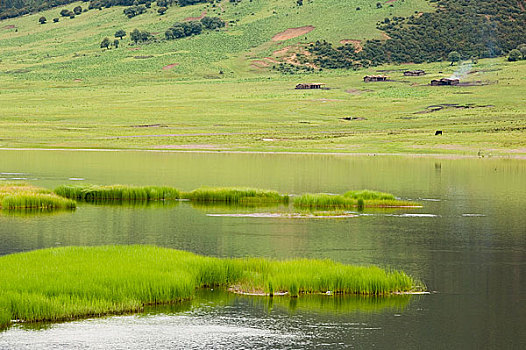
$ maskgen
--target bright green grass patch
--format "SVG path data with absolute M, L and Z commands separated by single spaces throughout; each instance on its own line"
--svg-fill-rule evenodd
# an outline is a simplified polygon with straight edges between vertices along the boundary
M 288 195 L 281 194 L 276 191 L 266 190 L 251 188 L 222 187 L 218 188 L 213 188 L 203 187 L 184 194 L 183 197 L 192 201 L 203 202 L 220 202 L 236 204 L 239 203 L 247 204 L 270 203 L 288 203 L 289 199 Z
M 78 185 L 74 186 L 64 185 L 53 190 L 58 195 L 68 198 L 90 202 L 121 201 L 148 201 L 171 200 L 180 198 L 180 193 L 177 189 L 170 187 L 147 186 L 142 187 L 119 185 L 106 186 L 88 185 Z
M 361 198 L 365 200 L 375 199 L 376 200 L 394 200 L 396 199 L 394 195 L 393 194 L 375 191 L 369 190 L 362 190 L 358 191 L 349 191 L 347 192 L 342 196 L 357 199 Z
M 343 195 L 337 195 L 318 193 L 320 194 L 304 194 L 294 198 L 293 205 L 298 208 L 321 209 L 343 209 L 385 207 L 419 207 L 420 205 L 416 203 L 408 201 L 398 200 L 391 194 L 384 193 L 365 190 L 366 191 L 350 191 Z
M 10 320 L 37 321 L 55 321 L 95 315 L 109 314 L 140 310 L 144 305 L 168 303 L 191 298 L 197 288 L 208 286 L 234 287 L 243 291 L 289 292 L 293 296 L 304 293 L 323 293 L 329 290 L 333 293 L 346 293 L 370 295 L 379 295 L 423 289 L 422 283 L 399 271 L 386 270 L 373 266 L 362 267 L 346 265 L 328 260 L 301 260 L 274 261 L 260 258 L 244 259 L 223 259 L 201 256 L 187 252 L 150 246 L 104 246 L 100 247 L 72 247 L 47 249 L 9 255 L 0 258 L 0 326 L 7 326 Z
M 72 200 L 61 197 L 47 190 L 24 183 L 5 183 L 0 185 L 0 209 L 6 210 L 33 209 L 67 209 L 76 207 L 76 203 Z

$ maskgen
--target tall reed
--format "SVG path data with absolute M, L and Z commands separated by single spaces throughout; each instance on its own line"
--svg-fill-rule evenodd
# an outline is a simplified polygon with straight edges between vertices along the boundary
M 100 247 L 73 247 L 46 249 L 0 257 L 0 327 L 9 324 L 10 320 L 39 321 L 43 320 L 54 321 L 94 315 L 110 314 L 141 310 L 144 305 L 168 303 L 191 298 L 197 288 L 208 286 L 234 286 L 239 290 L 286 292 L 296 295 L 307 293 L 325 292 L 379 295 L 422 288 L 422 284 L 402 272 L 385 270 L 372 266 L 368 267 L 350 266 L 327 260 L 305 260 L 274 261 L 260 258 L 244 259 L 223 259 L 200 256 L 186 252 L 149 246 L 104 246 Z
M 204 187 L 183 194 L 183 197 L 192 201 L 205 202 L 221 202 L 235 204 L 241 203 L 246 204 L 269 203 L 288 203 L 289 199 L 288 195 L 281 194 L 276 191 L 266 190 L 251 188 L 223 187 L 214 188 Z
M 74 201 L 60 197 L 48 190 L 30 185 L 25 183 L 4 183 L 0 185 L 0 208 L 5 210 L 26 209 L 60 209 L 75 208 L 76 204 Z
M 129 201 L 145 201 L 172 200 L 180 198 L 180 193 L 177 189 L 170 187 L 148 186 L 140 187 L 136 186 L 116 185 L 108 186 L 86 185 L 65 185 L 57 187 L 54 191 L 57 195 L 68 198 L 89 202 Z

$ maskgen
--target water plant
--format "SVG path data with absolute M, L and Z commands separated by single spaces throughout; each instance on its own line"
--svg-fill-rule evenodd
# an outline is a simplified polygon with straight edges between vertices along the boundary
M 111 314 L 141 310 L 145 305 L 169 303 L 191 298 L 197 288 L 208 286 L 232 287 L 237 291 L 275 292 L 285 292 L 295 295 L 310 293 L 337 293 L 372 295 L 386 295 L 396 292 L 406 292 L 423 288 L 422 284 L 401 271 L 386 270 L 373 266 L 351 266 L 328 260 L 309 260 L 305 259 L 278 261 L 259 258 L 225 259 L 200 256 L 187 252 L 150 246 L 102 246 L 98 247 L 70 247 L 46 249 L 0 257 L 0 326 L 7 326 L 12 320 L 35 321 L 55 321 L 95 315 Z
M 76 207 L 76 203 L 72 200 L 61 197 L 48 190 L 30 185 L 25 183 L 5 183 L 0 185 L 0 208 L 4 210 L 27 210 L 25 209 L 38 210 L 65 209 Z
M 420 207 L 418 203 L 396 199 L 394 195 L 387 193 L 364 190 L 362 191 L 349 191 L 343 195 L 325 194 L 326 193 L 310 194 L 310 193 L 295 197 L 293 202 L 294 206 L 299 208 L 320 209 L 344 209 L 359 208 L 357 209 L 380 207 Z
M 57 195 L 68 198 L 89 202 L 131 201 L 147 201 L 172 200 L 180 198 L 180 191 L 174 188 L 163 186 L 138 186 L 116 185 L 107 186 L 89 185 L 64 185 L 56 188 L 54 191 Z
M 289 196 L 285 194 L 281 194 L 276 191 L 258 189 L 254 188 L 222 187 L 213 188 L 211 187 L 203 187 L 183 194 L 182 197 L 192 201 L 203 202 L 222 202 L 232 204 L 242 204 L 249 205 L 253 204 L 286 203 L 289 201 Z

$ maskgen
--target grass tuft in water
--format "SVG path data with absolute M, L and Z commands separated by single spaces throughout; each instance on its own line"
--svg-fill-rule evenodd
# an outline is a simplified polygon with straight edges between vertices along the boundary
M 389 271 L 373 266 L 368 267 L 350 266 L 327 260 L 299 260 L 277 261 L 258 258 L 244 259 L 223 259 L 200 256 L 187 252 L 149 246 L 104 246 L 100 247 L 71 247 L 47 249 L 9 255 L 0 257 L 0 327 L 8 325 L 12 319 L 32 322 L 67 320 L 81 317 L 137 311 L 143 309 L 144 305 L 170 303 L 191 298 L 197 288 L 210 286 L 233 287 L 239 291 L 286 292 L 293 296 L 309 293 L 324 293 L 329 290 L 334 293 L 381 295 L 422 288 L 422 284 L 400 271 Z
M 0 185 L 0 208 L 4 210 L 23 210 L 27 209 L 34 210 L 69 209 L 76 207 L 76 203 L 72 200 L 61 197 L 48 190 L 37 187 L 24 183 L 4 183 Z
M 392 194 L 365 190 L 362 191 L 350 191 L 342 195 L 337 195 L 320 193 L 316 194 L 304 194 L 294 198 L 294 206 L 299 208 L 320 209 L 346 209 L 357 208 L 361 211 L 363 208 L 386 207 L 420 207 L 417 203 L 408 201 L 398 200 Z
M 145 201 L 174 200 L 180 198 L 180 193 L 177 189 L 170 187 L 148 186 L 141 187 L 137 186 L 115 185 L 108 186 L 88 185 L 62 185 L 53 191 L 58 195 L 67 198 L 89 202 L 133 201 Z
M 232 204 L 242 204 L 249 205 L 253 204 L 286 203 L 289 201 L 289 196 L 281 194 L 276 191 L 249 188 L 223 187 L 215 188 L 203 187 L 183 194 L 183 198 L 198 202 L 222 202 Z

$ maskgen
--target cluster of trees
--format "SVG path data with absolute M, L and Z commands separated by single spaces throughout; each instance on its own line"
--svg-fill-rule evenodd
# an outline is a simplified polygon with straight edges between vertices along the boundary
M 476 57 L 484 58 L 504 55 L 526 40 L 526 12 L 521 9 L 516 0 L 429 0 L 437 5 L 437 11 L 430 13 L 416 14 L 407 18 L 399 17 L 387 18 L 376 26 L 391 38 L 387 40 L 370 40 L 364 43 L 362 51 L 356 53 L 351 45 L 337 47 L 323 42 L 314 44 L 309 49 L 313 54 L 312 62 L 324 68 L 351 68 L 393 62 L 398 63 L 411 62 L 418 63 L 447 60 L 450 53 L 455 51 L 464 59 Z
M 123 12 L 128 18 L 132 18 L 136 16 L 144 13 L 147 11 L 147 7 L 144 5 L 137 5 L 135 6 L 131 6 L 124 9 Z
M 82 7 L 80 6 L 76 6 L 72 11 L 65 9 L 61 10 L 60 12 L 60 16 L 64 17 L 68 17 L 72 19 L 76 17 L 74 16 L 80 15 L 83 11 Z M 38 19 L 40 24 L 45 24 L 47 21 L 46 17 L 42 16 Z M 52 19 L 56 23 L 59 22 L 59 18 L 57 17 Z
M 198 35 L 202 33 L 203 29 L 214 30 L 225 26 L 225 22 L 218 17 L 204 17 L 199 21 L 177 22 L 165 32 L 165 36 L 167 40 L 171 40 L 190 36 L 194 35 Z
M 46 10 L 51 8 L 66 5 L 77 1 L 79 0 L 0 0 L 0 20 L 21 16 L 26 14 L 38 12 Z M 82 0 L 87 1 L 89 0 Z

